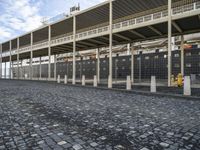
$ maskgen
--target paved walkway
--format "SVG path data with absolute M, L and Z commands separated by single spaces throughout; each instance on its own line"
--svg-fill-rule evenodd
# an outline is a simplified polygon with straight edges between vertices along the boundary
M 29 81 L 18 81 L 0 80 L 0 149 L 18 149 L 22 150 L 33 149 L 53 149 L 57 150 L 61 149 L 76 150 L 113 150 L 111 149 L 121 150 L 200 150 L 200 101 L 181 100 L 172 98 L 161 98 L 150 96 L 145 96 L 113 91 L 79 87 L 60 85 L 53 83 L 49 83 Z

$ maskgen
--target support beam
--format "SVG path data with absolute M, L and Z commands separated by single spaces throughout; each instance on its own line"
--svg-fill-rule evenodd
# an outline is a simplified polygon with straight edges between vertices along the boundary
M 114 36 L 116 36 L 125 40 L 130 41 L 131 41 L 131 39 L 120 34 L 114 34 Z
M 168 0 L 168 87 L 172 86 L 171 85 L 171 69 L 172 71 L 171 66 L 172 63 L 171 60 L 172 62 L 171 57 L 172 41 L 171 37 L 172 39 L 172 15 L 171 17 L 172 13 L 172 9 L 171 8 L 172 4 L 172 0 Z
M 110 28 L 109 33 L 109 73 L 108 84 L 108 88 L 112 88 L 112 53 L 113 39 L 113 31 L 112 27 L 113 23 L 113 5 L 112 0 L 110 0 L 109 9 L 110 13 L 109 14 L 109 30 Z
M 40 60 L 39 73 L 39 77 L 41 80 L 42 75 L 41 77 L 42 72 L 41 63 L 41 58 L 40 56 Z
M 89 41 L 103 45 L 106 45 L 107 43 L 93 39 L 88 39 Z
M 73 76 L 72 80 L 72 84 L 75 85 L 76 83 L 76 16 L 74 16 L 73 19 L 73 75 L 71 76 Z
M 17 79 L 19 79 L 19 38 L 17 38 Z
M 182 29 L 181 29 L 175 21 L 172 21 L 172 24 L 176 29 L 179 33 L 183 33 Z
M 184 75 L 184 37 L 185 36 L 181 35 L 181 73 L 183 77 Z
M 56 76 L 57 76 L 56 72 L 57 70 L 56 66 L 57 62 L 57 58 L 55 54 L 54 57 L 54 78 L 56 81 Z
M 31 45 L 30 58 L 30 78 L 32 81 L 33 77 L 33 68 L 32 64 L 33 58 L 33 34 L 31 31 Z
M 96 53 L 97 59 L 97 65 L 96 63 L 97 67 L 96 71 L 97 73 L 96 72 L 97 75 L 97 83 L 100 83 L 100 49 L 98 48 L 96 52 L 97 54 Z
M 0 78 L 2 78 L 2 44 L 0 44 Z
M 152 26 L 148 26 L 148 29 L 149 27 L 152 31 L 161 36 L 163 35 L 161 32 Z
M 146 37 L 140 33 L 134 30 L 130 30 L 128 31 L 135 35 L 143 39 L 147 38 Z
M 79 41 L 78 43 L 88 46 L 96 47 L 96 45 L 94 44 L 82 41 Z
M 105 37 L 98 37 L 100 38 L 104 40 L 110 41 L 109 40 L 109 38 Z M 120 43 L 118 41 L 113 39 L 113 43 Z
M 48 68 L 48 79 L 50 82 L 51 76 L 51 27 L 49 24 L 49 28 L 48 39 L 49 44 L 48 49 L 48 55 L 49 59 Z
M 132 48 L 131 51 L 131 82 L 133 85 L 134 81 L 134 48 Z
M 10 41 L 9 44 L 10 51 L 9 62 L 9 77 L 11 80 L 11 69 L 12 55 L 11 53 L 12 49 L 12 41 Z

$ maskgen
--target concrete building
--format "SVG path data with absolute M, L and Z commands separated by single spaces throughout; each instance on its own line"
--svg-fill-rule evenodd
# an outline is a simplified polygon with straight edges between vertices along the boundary
M 41 77 L 42 70 L 41 63 L 41 57 L 47 56 L 49 60 L 48 65 L 48 80 L 55 80 L 56 76 L 56 65 L 51 68 L 51 61 L 56 58 L 56 55 L 67 53 L 73 53 L 72 78 L 72 83 L 76 85 L 76 76 L 77 72 L 76 67 L 76 56 L 78 52 L 92 49 L 98 49 L 104 47 L 109 47 L 109 56 L 108 87 L 112 88 L 113 70 L 113 46 L 124 44 L 132 44 L 139 41 L 143 41 L 162 38 L 168 38 L 167 55 L 167 63 L 168 67 L 167 70 L 168 86 L 171 86 L 172 62 L 172 37 L 177 36 L 181 36 L 181 73 L 184 74 L 184 35 L 194 33 L 200 32 L 200 0 L 140 0 L 109 0 L 90 8 L 73 14 L 59 21 L 48 24 L 25 34 L 0 44 L 0 64 L 0 75 L 2 78 L 2 63 L 10 62 L 9 78 L 12 78 L 12 72 L 13 64 L 16 64 L 17 69 L 16 78 L 20 79 L 20 64 L 23 64 L 23 60 L 29 59 L 29 79 L 33 79 L 33 58 L 39 58 L 39 77 Z M 130 45 L 131 51 L 131 71 L 130 73 L 132 82 L 134 78 L 134 49 Z M 99 69 L 100 61 L 97 61 L 96 70 L 97 79 L 100 75 Z M 99 51 L 97 50 L 97 59 L 99 59 Z M 51 71 L 54 68 L 54 73 L 52 76 Z

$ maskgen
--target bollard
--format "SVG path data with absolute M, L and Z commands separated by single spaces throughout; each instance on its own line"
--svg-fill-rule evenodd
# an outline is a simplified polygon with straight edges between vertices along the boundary
M 65 75 L 64 82 L 64 84 L 67 84 L 68 80 L 67 75 Z
M 94 79 L 93 86 L 96 87 L 97 87 L 97 76 L 95 74 Z
M 151 93 L 155 93 L 156 91 L 156 77 L 155 76 L 151 76 L 151 90 L 150 88 Z
M 184 79 L 184 95 L 186 96 L 190 96 L 191 94 L 191 81 L 190 76 L 185 76 Z
M 57 83 L 60 83 L 60 75 L 58 75 Z
M 129 76 L 127 76 L 127 80 L 126 87 L 127 90 L 131 90 L 131 77 Z
M 108 88 L 112 88 L 112 79 L 110 75 L 108 77 Z
M 85 75 L 83 75 L 82 78 L 82 86 L 85 86 Z

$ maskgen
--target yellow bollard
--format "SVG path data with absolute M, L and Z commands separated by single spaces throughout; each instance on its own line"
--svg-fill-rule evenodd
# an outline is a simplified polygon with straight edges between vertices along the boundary
M 178 87 L 182 87 L 183 85 L 183 77 L 181 73 L 179 73 L 177 77 L 177 85 Z

